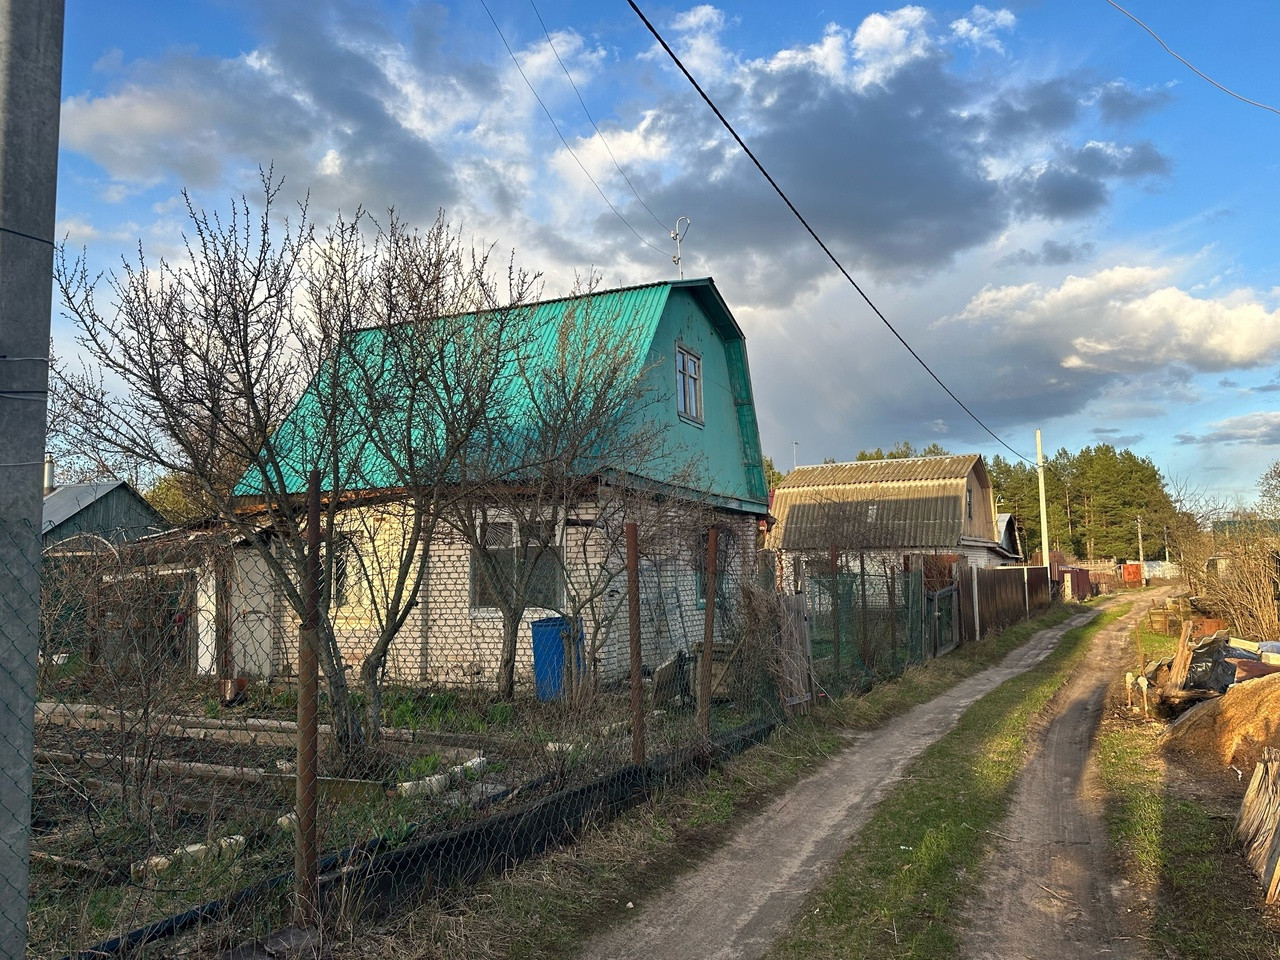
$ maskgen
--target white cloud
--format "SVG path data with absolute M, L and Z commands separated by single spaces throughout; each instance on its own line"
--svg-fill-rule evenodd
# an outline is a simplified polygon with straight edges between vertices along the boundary
M 1280 446 L 1280 411 L 1270 411 L 1253 412 L 1223 419 L 1211 425 L 1209 431 L 1200 435 L 1185 433 L 1176 435 L 1180 444 L 1201 444 L 1218 443 Z
M 975 5 L 967 17 L 957 19 L 950 24 L 951 31 L 957 39 L 976 48 L 986 48 L 998 53 L 1004 53 L 1004 48 L 997 35 L 997 31 L 1010 31 L 1016 26 L 1016 18 L 1013 13 L 1006 9 L 991 10 L 981 5 Z
M 995 336 L 1014 329 L 1036 329 L 1050 342 L 1058 343 L 1062 368 L 1103 373 L 1121 373 L 1177 364 L 1202 373 L 1253 367 L 1273 362 L 1280 353 L 1280 310 L 1268 310 L 1251 291 L 1233 291 L 1218 298 L 1199 298 L 1167 282 L 1174 271 L 1169 267 L 1113 267 L 1085 276 L 1069 276 L 1055 287 L 1035 283 L 983 288 L 954 319 L 987 328 Z
M 857 74 L 857 84 L 862 87 L 872 84 L 881 84 L 907 64 L 926 57 L 934 50 L 935 44 L 928 30 L 932 18 L 923 7 L 907 6 L 895 11 L 871 14 L 864 19 L 855 32 L 853 39 L 854 52 L 860 64 Z
M 720 41 L 720 36 L 726 25 L 726 19 L 723 12 L 711 5 L 704 4 L 695 7 L 675 17 L 670 25 L 678 35 L 675 45 L 683 62 L 694 74 L 705 82 L 711 79 L 724 76 L 732 65 L 732 57 Z M 667 55 L 655 47 L 653 57 L 665 61 Z

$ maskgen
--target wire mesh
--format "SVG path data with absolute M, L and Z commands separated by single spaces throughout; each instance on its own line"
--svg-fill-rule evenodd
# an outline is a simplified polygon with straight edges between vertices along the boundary
M 85 535 L 46 547 L 42 563 L 32 822 L 29 957 L 58 957 L 94 947 L 209 904 L 186 935 L 221 944 L 249 938 L 291 920 L 299 809 L 299 617 L 279 576 L 302 576 L 287 564 L 267 562 L 273 544 L 210 529 Z M 337 538 L 320 631 L 338 651 L 343 673 L 319 678 L 316 823 L 322 910 L 353 910 L 397 887 L 471 876 L 521 854 L 513 836 L 549 836 L 595 804 L 617 803 L 636 792 L 625 555 L 596 524 L 563 527 L 550 575 L 529 580 L 519 617 L 486 605 L 493 592 L 477 588 L 482 549 L 511 551 L 506 542 L 475 547 L 443 530 L 432 540 L 420 593 L 381 661 L 372 658 L 380 627 L 371 543 Z M 711 735 L 782 716 L 795 682 L 796 641 L 776 592 L 757 586 L 754 519 L 727 513 L 718 518 L 721 546 L 714 594 L 708 604 L 704 525 L 644 540 L 638 564 L 645 757 L 666 770 L 672 757 L 697 755 Z M 712 617 L 710 731 L 697 727 L 697 682 L 708 615 Z M 504 650 L 515 657 L 514 697 L 496 695 Z

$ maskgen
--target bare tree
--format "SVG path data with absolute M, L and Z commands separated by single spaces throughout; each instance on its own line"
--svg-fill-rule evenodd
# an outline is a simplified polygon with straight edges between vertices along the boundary
M 1266 517 L 1273 518 L 1280 518 L 1280 459 L 1270 464 L 1259 479 L 1258 488 L 1259 492 L 1258 503 L 1259 513 Z
M 472 606 L 496 608 L 502 616 L 502 638 L 497 674 L 497 697 L 512 699 L 521 624 L 529 608 L 566 612 L 574 619 L 609 591 L 609 568 L 598 567 L 598 577 L 572 585 L 568 576 L 567 528 L 591 523 L 616 511 L 618 491 L 633 479 L 647 477 L 666 482 L 688 471 L 687 455 L 671 447 L 657 419 L 645 415 L 647 408 L 662 399 L 647 391 L 643 376 L 649 340 L 636 318 L 617 314 L 592 297 L 590 284 L 564 306 L 527 315 L 528 336 L 509 357 L 514 377 L 504 388 L 473 443 L 467 446 L 461 463 L 462 475 L 477 484 L 484 477 L 484 495 L 456 499 L 447 512 L 450 524 L 472 550 Z
M 59 255 L 55 278 L 67 311 L 78 323 L 85 362 L 78 370 L 60 369 L 56 387 L 68 406 L 67 434 L 78 449 L 102 451 L 163 476 L 255 547 L 296 615 L 303 614 L 301 504 L 307 473 L 315 467 L 322 474 L 324 557 L 319 637 L 337 740 L 345 752 L 378 735 L 381 684 L 389 648 L 415 606 L 431 537 L 445 501 L 473 487 L 461 452 L 487 434 L 493 397 L 516 375 L 508 370 L 509 330 L 534 279 L 511 268 L 505 294 L 490 276 L 488 256 L 468 251 L 442 218 L 424 234 L 409 230 L 393 216 L 384 231 L 362 214 L 338 220 L 319 238 L 302 208 L 295 223 L 275 221 L 279 183 L 264 172 L 262 201 L 256 213 L 243 198 L 226 220 L 188 205 L 191 230 L 183 263 L 150 262 L 143 253 L 105 281 L 115 301 L 111 310 L 101 310 L 84 260 Z M 367 697 L 364 724 L 352 709 L 343 649 L 332 617 L 342 581 L 351 571 L 341 547 L 361 531 L 372 540 L 353 569 L 365 580 L 377 636 L 362 657 L 359 675 Z
M 350 474 L 332 479 L 336 490 L 342 485 L 362 491 L 339 521 L 343 531 L 368 547 L 359 553 L 358 569 L 372 602 L 373 635 L 359 670 L 365 699 L 366 730 L 372 740 L 378 738 L 382 684 L 391 647 L 417 607 L 432 542 L 445 508 L 475 496 L 493 477 L 467 470 L 469 449 L 493 431 L 489 423 L 517 375 L 508 358 L 519 353 L 528 332 L 523 304 L 530 296 L 537 278 L 509 265 L 505 291 L 492 279 L 488 253 L 468 250 L 440 216 L 426 232 L 414 232 L 394 216 L 367 249 L 354 223 L 342 225 L 328 247 L 339 252 L 309 278 L 317 313 L 346 313 L 352 317 L 341 354 L 345 407 L 360 426 L 361 448 L 345 459 Z

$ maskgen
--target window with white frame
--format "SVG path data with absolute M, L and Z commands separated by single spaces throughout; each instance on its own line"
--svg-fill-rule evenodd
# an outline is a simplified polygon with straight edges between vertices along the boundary
M 470 569 L 470 604 L 474 610 L 499 609 L 515 601 L 517 590 L 523 594 L 524 607 L 557 609 L 561 606 L 563 590 L 562 553 L 557 530 L 554 525 L 538 523 L 519 525 L 512 521 L 490 521 L 481 523 L 478 540 L 482 548 L 472 547 Z
M 677 408 L 680 416 L 699 422 L 703 422 L 702 383 L 701 357 L 679 344 L 676 351 L 677 394 Z

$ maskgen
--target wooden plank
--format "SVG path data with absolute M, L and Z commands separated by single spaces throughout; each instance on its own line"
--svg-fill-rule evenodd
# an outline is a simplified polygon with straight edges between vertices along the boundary
M 1165 685 L 1163 692 L 1166 698 L 1183 690 L 1185 685 L 1191 661 L 1192 654 L 1190 640 L 1192 632 L 1192 623 L 1188 621 L 1184 623 L 1171 669 L 1169 678 Z
M 1267 902 L 1274 903 L 1280 900 L 1280 749 L 1264 748 L 1262 758 L 1256 767 L 1237 819 L 1236 836 L 1245 847 L 1246 858 L 1261 880 Z

